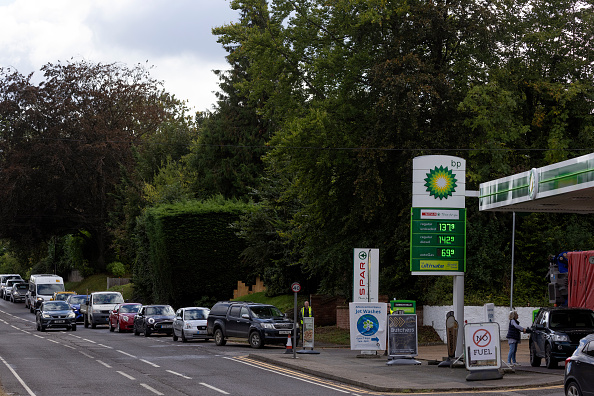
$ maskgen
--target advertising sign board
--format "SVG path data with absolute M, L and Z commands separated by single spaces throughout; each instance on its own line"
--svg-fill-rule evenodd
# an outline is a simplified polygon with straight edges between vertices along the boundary
M 314 348 L 314 317 L 303 317 L 303 348 Z
M 354 276 L 353 302 L 378 302 L 379 272 L 379 249 L 361 248 L 354 248 Z
M 387 303 L 382 303 L 351 302 L 349 305 L 351 350 L 374 351 L 383 351 L 386 347 L 386 333 Z
M 501 364 L 500 353 L 499 323 L 495 322 L 483 323 L 466 324 L 464 327 L 464 342 L 466 349 L 466 354 L 465 365 L 468 370 L 486 370 L 499 369 Z
M 418 355 L 418 345 L 417 322 L 417 318 L 416 314 L 394 314 L 388 316 L 388 354 L 392 357 L 401 356 L 413 357 Z

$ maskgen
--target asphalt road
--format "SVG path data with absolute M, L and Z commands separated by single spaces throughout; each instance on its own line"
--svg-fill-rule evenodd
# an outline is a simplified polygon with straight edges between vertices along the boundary
M 12 395 L 128 395 L 289 395 L 380 394 L 255 361 L 247 358 L 252 349 L 246 344 L 229 342 L 226 347 L 217 347 L 212 341 L 174 342 L 170 336 L 152 336 L 148 338 L 131 334 L 110 333 L 106 327 L 91 329 L 79 325 L 77 331 L 49 330 L 43 333 L 35 330 L 35 316 L 24 308 L 24 304 L 15 304 L 0 300 L 0 380 L 5 391 Z M 549 389 L 534 389 L 497 392 L 488 392 L 491 395 L 558 396 L 564 394 L 558 387 Z M 270 347 L 263 349 L 272 353 L 282 353 L 283 347 Z

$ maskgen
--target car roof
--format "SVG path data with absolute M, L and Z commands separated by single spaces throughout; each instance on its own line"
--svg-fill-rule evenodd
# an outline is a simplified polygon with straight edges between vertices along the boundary
M 209 308 L 203 307 L 183 307 L 179 309 L 184 310 L 188 310 L 199 309 L 203 309 L 210 310 Z

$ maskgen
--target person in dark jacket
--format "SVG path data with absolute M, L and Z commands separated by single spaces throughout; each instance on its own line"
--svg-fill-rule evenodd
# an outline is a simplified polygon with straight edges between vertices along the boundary
M 519 365 L 516 360 L 516 354 L 518 345 L 521 341 L 521 333 L 527 330 L 519 325 L 518 314 L 516 310 L 511 310 L 509 316 L 509 323 L 508 332 L 506 337 L 508 341 L 509 345 L 509 351 L 507 361 L 508 365 L 513 366 Z

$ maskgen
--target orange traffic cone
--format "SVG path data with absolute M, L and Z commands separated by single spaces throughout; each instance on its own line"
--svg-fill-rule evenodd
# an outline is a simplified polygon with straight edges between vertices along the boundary
M 285 354 L 293 353 L 292 343 L 291 338 L 291 334 L 289 334 L 288 337 L 286 347 Z

